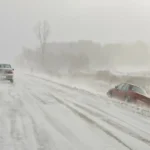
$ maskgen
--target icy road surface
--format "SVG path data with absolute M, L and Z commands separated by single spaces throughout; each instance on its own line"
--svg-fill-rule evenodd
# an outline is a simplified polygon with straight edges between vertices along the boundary
M 16 75 L 15 83 L 13 86 L 8 82 L 4 82 L 0 83 L 0 150 L 150 150 L 150 119 L 128 110 L 123 109 L 113 104 L 110 100 L 103 96 L 90 93 L 76 88 L 72 88 L 67 86 L 50 81 L 43 80 L 39 78 L 35 78 L 27 75 Z

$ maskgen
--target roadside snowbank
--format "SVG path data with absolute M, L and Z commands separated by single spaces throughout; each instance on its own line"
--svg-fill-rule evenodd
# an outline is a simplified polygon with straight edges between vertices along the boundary
M 34 75 L 38 75 L 38 76 L 46 79 L 50 79 L 56 82 L 57 82 L 74 87 L 83 88 L 89 89 L 90 91 L 94 89 L 94 91 L 98 92 L 103 91 L 101 92 L 106 92 L 106 88 L 107 90 L 111 87 L 122 82 L 129 82 L 137 85 L 142 87 L 146 90 L 149 95 L 150 93 L 150 72 L 146 70 L 144 71 L 143 69 L 140 73 L 140 69 L 138 72 L 138 70 L 130 72 L 129 71 L 125 73 L 126 72 L 121 72 L 113 70 L 106 70 L 104 69 L 99 71 L 93 72 L 79 72 L 71 74 L 59 75 L 61 74 L 54 74 L 42 73 L 39 71 L 33 70 L 29 70 L 25 69 L 27 70 L 23 70 L 23 72 Z

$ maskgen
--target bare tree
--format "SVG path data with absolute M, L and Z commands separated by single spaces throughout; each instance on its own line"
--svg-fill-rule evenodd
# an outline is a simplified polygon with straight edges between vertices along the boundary
M 39 39 L 40 45 L 40 46 L 42 54 L 41 59 L 43 67 L 44 67 L 45 53 L 45 49 L 46 43 L 48 39 L 50 32 L 50 27 L 49 23 L 45 20 L 43 22 L 39 21 L 35 27 L 35 34 L 36 34 L 38 41 Z

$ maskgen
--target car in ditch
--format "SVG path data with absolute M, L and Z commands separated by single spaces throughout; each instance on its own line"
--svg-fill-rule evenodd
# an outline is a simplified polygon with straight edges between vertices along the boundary
M 148 95 L 144 89 L 136 85 L 129 83 L 122 83 L 120 84 L 109 90 L 108 89 L 107 95 L 112 98 L 114 98 L 125 101 L 139 104 L 139 103 L 145 106 L 150 106 L 150 97 L 148 97 Z
M 7 80 L 11 82 L 12 84 L 14 81 L 14 70 L 10 64 L 4 63 L 0 63 L 0 80 Z

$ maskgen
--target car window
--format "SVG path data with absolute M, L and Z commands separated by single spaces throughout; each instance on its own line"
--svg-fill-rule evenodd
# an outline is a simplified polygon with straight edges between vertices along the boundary
M 146 91 L 145 91 L 141 88 L 136 86 L 132 86 L 131 90 L 141 94 L 143 95 L 147 95 Z
M 121 90 L 124 85 L 125 84 L 121 84 L 117 86 L 117 89 Z
M 124 84 L 122 88 L 123 91 L 128 91 L 129 87 L 129 84 Z
M 0 68 L 11 68 L 11 65 L 9 64 L 0 64 Z

